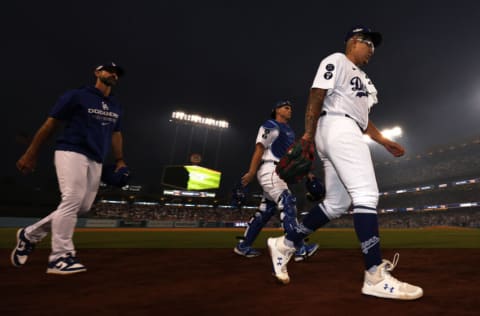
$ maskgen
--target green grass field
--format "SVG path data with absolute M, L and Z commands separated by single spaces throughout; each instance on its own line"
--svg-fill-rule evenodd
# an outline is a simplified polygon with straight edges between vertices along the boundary
M 165 229 L 126 229 L 121 230 L 107 229 L 80 229 L 75 232 L 74 241 L 77 248 L 207 248 L 232 248 L 236 242 L 235 237 L 243 234 L 243 230 L 235 229 L 179 229 L 175 230 Z M 382 248 L 480 248 L 480 229 L 444 228 L 429 228 L 425 229 L 381 229 Z M 310 236 L 310 241 L 319 243 L 321 248 L 358 248 L 358 243 L 355 233 L 352 229 L 321 229 Z M 0 248 L 12 248 L 15 243 L 15 235 L 16 229 L 3 227 L 0 231 Z M 272 236 L 277 236 L 281 234 L 280 229 L 270 229 L 262 231 L 254 246 L 260 248 L 265 248 L 266 238 Z M 38 247 L 42 248 L 48 248 L 50 242 L 47 237 Z

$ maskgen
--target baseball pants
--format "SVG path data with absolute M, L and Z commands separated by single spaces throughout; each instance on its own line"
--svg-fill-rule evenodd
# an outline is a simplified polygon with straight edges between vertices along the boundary
M 51 213 L 51 214 L 25 229 L 26 238 L 35 243 L 41 241 L 51 230 L 52 236 L 52 251 L 49 257 L 49 261 L 53 261 L 69 252 L 75 257 L 75 250 L 72 238 L 78 215 L 89 211 L 95 199 L 99 186 L 102 168 L 102 164 L 94 161 L 81 154 L 74 152 L 56 150 L 54 160 L 59 186 L 61 193 L 61 201 L 57 209 Z
M 276 203 L 278 203 L 279 199 L 281 195 L 285 190 L 289 190 L 288 185 L 279 177 L 275 171 L 276 165 L 272 162 L 266 162 L 262 164 L 257 172 L 257 179 L 263 190 L 263 196 L 267 199 Z
M 363 134 L 359 127 L 353 119 L 340 115 L 326 115 L 319 118 L 315 140 L 316 148 L 324 166 L 326 194 L 324 201 L 326 215 L 331 219 L 339 217 L 349 208 L 352 202 L 354 206 L 365 206 L 371 208 L 376 209 L 378 202 L 378 189 L 373 165 L 370 152 L 368 145 L 363 138 Z M 376 214 L 376 211 L 372 210 L 363 209 L 359 212 Z

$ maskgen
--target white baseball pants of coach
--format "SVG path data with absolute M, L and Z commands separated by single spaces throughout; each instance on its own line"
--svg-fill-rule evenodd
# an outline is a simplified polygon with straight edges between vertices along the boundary
M 378 202 L 378 188 L 369 147 L 363 138 L 363 134 L 359 127 L 354 120 L 343 115 L 332 115 L 328 114 L 319 118 L 315 139 L 316 148 L 324 166 L 326 195 L 323 202 L 326 214 L 331 219 L 339 217 L 352 205 L 357 206 L 364 206 L 376 209 Z M 376 214 L 374 210 L 358 209 L 353 212 L 369 213 Z
M 99 186 L 102 168 L 101 164 L 86 157 L 85 155 L 74 152 L 56 150 L 54 159 L 59 186 L 61 193 L 61 201 L 57 209 L 51 213 L 51 214 L 25 229 L 26 238 L 35 243 L 41 241 L 48 233 L 51 229 L 52 237 L 52 251 L 49 257 L 49 262 L 53 261 L 70 252 L 75 257 L 75 250 L 72 238 L 78 215 L 89 211 L 95 199 Z

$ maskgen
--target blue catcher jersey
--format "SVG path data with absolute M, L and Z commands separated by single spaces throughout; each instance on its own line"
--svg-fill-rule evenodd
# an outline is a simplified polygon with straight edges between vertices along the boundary
M 265 147 L 265 151 L 263 155 L 262 160 L 267 161 L 279 161 L 281 157 L 285 154 L 287 150 L 293 143 L 295 139 L 295 134 L 288 124 L 278 122 L 274 120 L 267 120 L 259 129 L 256 141 L 257 145 L 259 143 Z
M 79 89 L 71 90 L 62 95 L 52 109 L 49 115 L 54 118 L 65 122 L 66 124 L 62 134 L 58 138 L 56 144 L 56 149 L 80 153 L 95 161 L 102 163 L 106 157 L 111 146 L 112 133 L 121 130 L 121 116 L 122 112 L 121 107 L 112 96 L 106 97 L 95 87 L 85 87 Z

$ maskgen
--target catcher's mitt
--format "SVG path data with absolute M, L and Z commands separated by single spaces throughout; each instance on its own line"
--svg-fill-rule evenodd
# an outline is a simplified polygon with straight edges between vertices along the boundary
M 128 168 L 129 167 L 122 167 L 116 171 L 115 172 L 116 166 L 117 165 L 112 164 L 110 165 L 103 166 L 102 170 L 101 181 L 106 184 L 118 187 L 122 187 L 128 184 L 128 182 L 130 179 L 130 172 Z
M 287 183 L 295 183 L 301 181 L 308 173 L 312 168 L 314 157 L 314 146 L 312 142 L 301 139 L 299 139 L 292 144 L 288 149 L 285 155 L 280 160 L 276 168 L 277 175 Z

